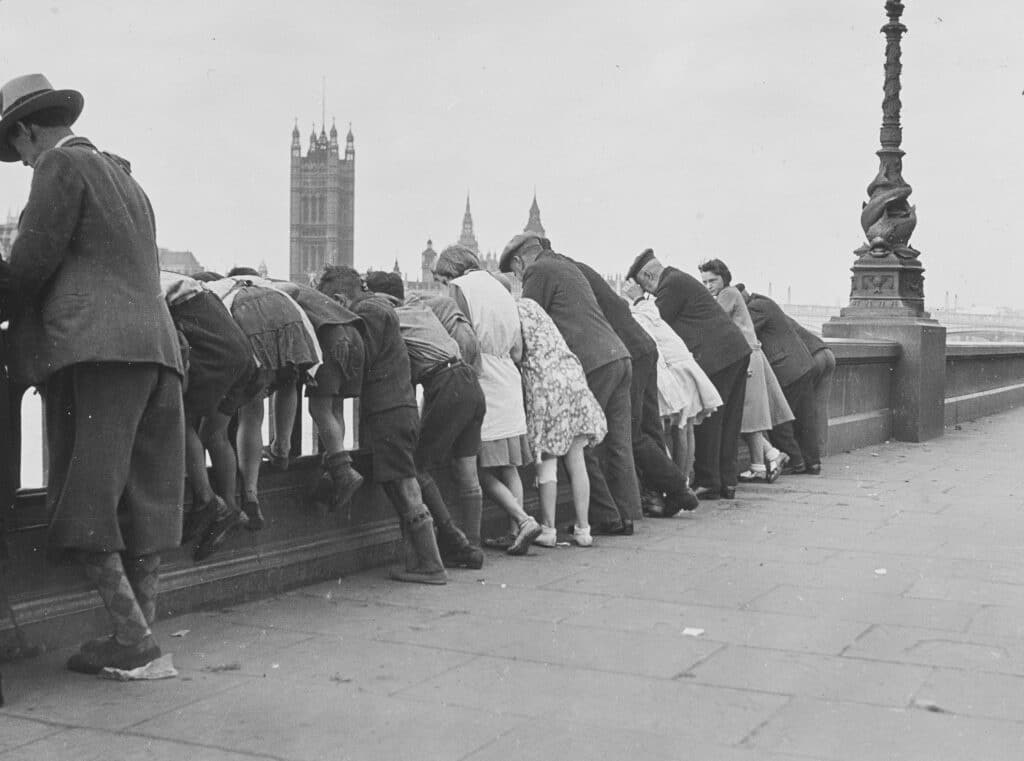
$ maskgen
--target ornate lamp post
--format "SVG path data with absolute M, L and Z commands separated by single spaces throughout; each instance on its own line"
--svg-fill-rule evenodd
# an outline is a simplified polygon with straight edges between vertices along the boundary
M 893 370 L 892 432 L 898 440 L 921 441 L 942 435 L 945 381 L 945 329 L 924 310 L 923 267 L 919 259 L 920 253 L 909 244 L 917 221 L 915 208 L 907 201 L 913 189 L 902 177 L 902 131 L 900 121 L 901 36 L 908 30 L 900 21 L 905 5 L 898 0 L 887 0 L 884 8 L 889 21 L 880 29 L 886 37 L 886 52 L 882 127 L 880 131 L 879 172 L 867 188 L 868 201 L 863 204 L 860 221 L 867 241 L 855 253 L 849 306 L 821 328 L 826 337 L 884 340 L 901 344 L 901 355 Z
M 889 21 L 880 30 L 887 36 L 882 127 L 880 131 L 879 172 L 867 188 L 869 200 L 862 205 L 861 224 L 868 242 L 854 252 L 858 257 L 853 267 L 850 305 L 841 312 L 843 318 L 876 318 L 884 316 L 896 319 L 930 320 L 924 309 L 923 275 L 924 269 L 919 260 L 919 252 L 908 243 L 917 223 L 915 208 L 907 201 L 913 189 L 902 177 L 902 131 L 900 119 L 901 38 L 908 28 L 899 21 L 905 6 L 898 0 L 888 0 L 884 5 Z

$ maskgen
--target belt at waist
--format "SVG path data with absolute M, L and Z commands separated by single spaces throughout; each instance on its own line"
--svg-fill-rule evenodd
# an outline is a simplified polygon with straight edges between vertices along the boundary
M 436 365 L 420 375 L 418 381 L 420 384 L 429 382 L 441 374 L 450 369 L 464 364 L 461 358 L 455 357 Z

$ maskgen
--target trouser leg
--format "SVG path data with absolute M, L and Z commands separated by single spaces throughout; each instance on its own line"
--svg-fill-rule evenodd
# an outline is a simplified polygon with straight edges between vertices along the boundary
M 796 418 L 794 422 L 794 433 L 798 444 L 803 454 L 806 465 L 819 465 L 821 457 L 818 441 L 817 411 L 813 385 L 814 381 L 815 371 L 811 370 L 791 385 L 787 397 L 790 402 L 791 408 Z
M 814 387 L 817 436 L 819 455 L 823 457 L 826 453 L 829 435 L 829 416 L 828 411 L 833 377 L 836 365 L 835 356 L 831 349 L 825 349 L 817 352 L 813 355 L 818 372 Z
M 608 432 L 605 438 L 597 448 L 608 488 L 620 515 L 626 520 L 636 520 L 642 517 L 640 493 L 632 444 L 630 396 L 629 392 L 632 373 L 630 360 L 623 359 L 611 364 L 618 364 L 620 378 L 613 391 L 605 408 Z
M 666 495 L 673 498 L 680 498 L 689 491 L 686 479 L 680 470 L 669 457 L 666 449 L 658 401 L 657 374 L 657 354 L 652 354 L 634 361 L 631 392 L 634 416 L 633 427 L 633 454 L 643 487 Z
M 792 383 L 781 388 L 796 419 L 795 421 L 781 424 L 772 429 L 770 436 L 771 443 L 789 456 L 791 464 L 795 467 L 820 462 L 820 457 L 813 462 L 810 457 L 816 454 L 816 447 L 810 434 L 815 431 L 811 394 L 811 373 L 809 372 Z M 801 415 L 807 420 L 811 427 L 802 429 Z M 810 445 L 810 451 L 805 451 L 804 445 Z
M 628 516 L 621 515 L 609 489 L 602 465 L 599 447 L 587 447 L 584 451 L 584 458 L 590 486 L 590 501 L 589 518 L 592 524 L 615 523 Z M 621 370 L 614 369 L 614 363 L 593 369 L 586 377 L 589 387 L 605 414 L 610 434 L 613 420 L 608 419 L 607 408 L 612 395 L 620 379 L 619 374 Z
M 737 483 L 738 467 L 738 453 L 739 437 L 742 425 L 743 406 L 746 390 L 749 356 L 730 366 L 732 375 L 729 394 L 730 402 L 723 417 L 720 440 L 719 475 L 722 487 L 735 487 Z

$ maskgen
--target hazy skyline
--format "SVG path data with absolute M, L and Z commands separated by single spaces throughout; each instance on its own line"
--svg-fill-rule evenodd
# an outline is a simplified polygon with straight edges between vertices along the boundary
M 661 258 L 692 273 L 701 259 L 719 256 L 752 288 L 783 296 L 790 285 L 795 303 L 846 304 L 853 250 L 864 240 L 858 223 L 866 186 L 876 172 L 884 50 L 882 0 L 688 2 L 515 4 L 374 2 L 237 3 L 0 1 L 0 80 L 41 70 L 56 86 L 82 90 L 87 104 L 75 130 L 128 160 L 154 203 L 161 246 L 191 250 L 210 269 L 266 261 L 273 275 L 288 275 L 289 137 L 296 117 L 305 151 L 312 122 L 320 131 L 322 78 L 326 77 L 326 121 L 336 120 L 342 137 L 351 121 L 356 146 L 356 266 L 390 267 L 394 260 L 414 279 L 427 238 L 439 249 L 457 239 L 468 190 L 481 249 L 497 251 L 525 225 L 534 189 L 555 248 L 608 272 L 624 272 L 635 253 L 651 245 Z M 929 307 L 941 306 L 947 290 L 961 304 L 1016 305 L 1017 203 L 1024 180 L 1017 134 L 1024 102 L 1024 9 L 1006 0 L 985 4 L 983 10 L 950 0 L 909 0 L 903 19 L 910 30 L 903 43 L 904 172 L 920 221 L 912 242 L 922 253 Z M 32 172 L 17 164 L 0 167 L 0 212 L 24 204 Z

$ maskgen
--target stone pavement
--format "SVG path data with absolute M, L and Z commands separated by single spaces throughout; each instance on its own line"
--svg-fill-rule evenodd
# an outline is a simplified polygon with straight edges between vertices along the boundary
M 157 633 L 182 675 L 165 682 L 119 684 L 63 672 L 66 651 L 3 667 L 7 707 L 0 710 L 0 761 L 55 759 L 350 759 L 446 761 L 706 759 L 710 761 L 924 759 L 1021 759 L 1024 755 L 1024 523 L 1020 517 L 1024 478 L 1019 442 L 1024 436 L 1024 409 L 965 425 L 929 445 L 888 444 L 829 458 L 823 478 L 792 476 L 770 486 L 744 488 L 737 502 L 706 505 L 695 513 L 664 521 L 645 521 L 631 538 L 600 538 L 595 549 L 535 549 L 528 559 L 490 554 L 484 571 L 455 571 L 448 587 L 434 588 L 388 582 L 379 569 L 260 601 L 161 621 Z

